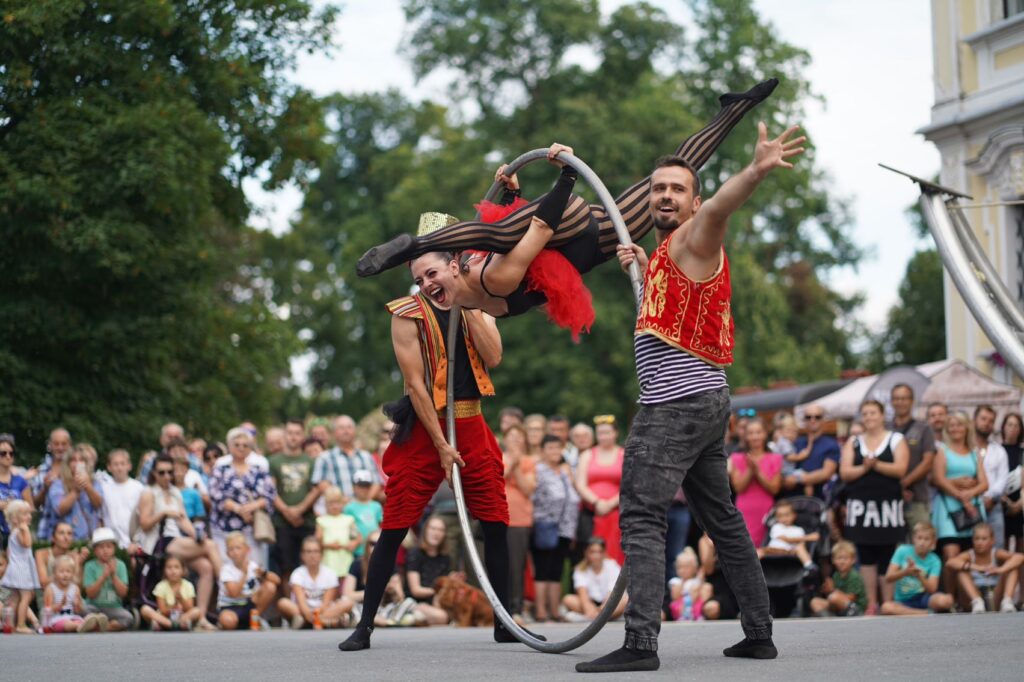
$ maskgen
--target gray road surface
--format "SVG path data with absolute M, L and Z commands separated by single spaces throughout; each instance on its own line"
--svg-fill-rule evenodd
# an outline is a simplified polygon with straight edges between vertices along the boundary
M 538 654 L 520 645 L 492 644 L 487 630 L 443 627 L 377 630 L 371 651 L 341 653 L 335 646 L 347 632 L 280 631 L 197 634 L 147 632 L 105 635 L 0 636 L 0 680 L 36 681 L 195 680 L 283 681 L 332 680 L 422 680 L 469 681 L 594 679 L 574 673 L 574 664 L 606 653 L 622 643 L 622 623 L 613 623 L 582 649 L 563 655 Z M 666 624 L 661 635 L 661 670 L 655 673 L 596 676 L 601 679 L 632 679 L 747 680 L 824 681 L 835 680 L 1020 680 L 1024 674 L 1024 613 L 1010 615 L 784 620 L 775 622 L 780 658 L 767 662 L 726 659 L 720 650 L 741 638 L 739 623 Z M 581 626 L 560 625 L 537 628 L 549 638 L 567 639 Z

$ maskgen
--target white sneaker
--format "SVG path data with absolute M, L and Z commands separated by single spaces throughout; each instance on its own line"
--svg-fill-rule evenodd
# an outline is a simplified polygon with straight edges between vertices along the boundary
M 984 614 L 986 611 L 984 600 L 979 597 L 972 599 L 971 605 L 972 603 L 971 612 L 973 614 Z
M 305 624 L 305 620 L 301 614 L 297 614 L 290 620 L 290 626 L 292 630 L 301 630 Z
M 1012 600 L 1008 597 L 1004 597 L 1001 602 L 1000 611 L 1002 613 L 1016 613 L 1016 608 Z
M 585 623 L 590 622 L 590 619 L 583 615 L 583 614 L 572 611 L 570 611 L 563 616 L 567 622 L 574 623 Z

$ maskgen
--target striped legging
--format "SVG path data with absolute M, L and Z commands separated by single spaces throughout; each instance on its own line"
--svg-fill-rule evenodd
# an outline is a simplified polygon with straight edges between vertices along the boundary
M 460 222 L 415 239 L 415 257 L 434 251 L 458 251 L 474 249 L 507 254 L 520 240 L 527 230 L 534 212 L 541 198 L 537 198 L 498 222 L 491 224 L 473 220 Z M 674 153 L 699 170 L 745 114 L 770 95 L 779 81 L 770 78 L 743 94 L 727 94 L 720 98 L 722 107 L 713 119 L 702 130 L 684 140 Z M 603 206 L 589 203 L 573 194 L 547 247 L 561 249 L 584 233 L 591 220 L 596 220 L 599 233 L 594 265 L 613 258 L 618 241 L 612 222 Z M 616 198 L 616 205 L 621 213 L 632 240 L 636 242 L 648 233 L 654 224 L 648 207 L 649 175 L 627 189 Z

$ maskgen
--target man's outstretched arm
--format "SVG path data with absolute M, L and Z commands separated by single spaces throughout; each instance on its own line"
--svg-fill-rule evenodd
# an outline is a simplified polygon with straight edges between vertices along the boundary
M 776 168 L 793 168 L 792 164 L 787 160 L 805 151 L 801 146 L 806 140 L 805 136 L 787 139 L 800 128 L 794 125 L 776 138 L 768 140 L 766 125 L 762 121 L 758 125 L 758 138 L 753 161 L 739 173 L 728 179 L 712 198 L 702 204 L 692 219 L 692 224 L 684 239 L 675 239 L 670 245 L 670 256 L 687 271 L 683 261 L 687 257 L 717 264 L 724 239 L 729 217 L 740 208 L 769 173 Z

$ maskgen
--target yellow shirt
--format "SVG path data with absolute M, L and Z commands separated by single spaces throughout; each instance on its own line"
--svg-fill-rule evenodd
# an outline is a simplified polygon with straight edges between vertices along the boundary
M 163 599 L 166 605 L 173 608 L 176 604 L 176 599 L 174 591 L 170 584 L 167 580 L 161 580 L 153 590 L 154 597 Z M 194 587 L 190 581 L 186 580 L 181 580 L 179 591 L 183 600 L 194 600 L 196 595 Z

